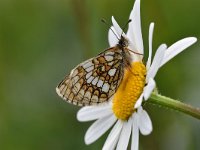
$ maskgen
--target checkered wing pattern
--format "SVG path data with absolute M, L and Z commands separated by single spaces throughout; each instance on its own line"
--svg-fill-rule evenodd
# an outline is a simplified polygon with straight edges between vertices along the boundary
M 68 102 L 73 103 L 71 104 L 82 106 L 89 105 L 93 105 L 101 103 L 108 101 L 113 95 L 116 91 L 123 77 L 124 73 L 124 64 L 122 54 L 122 50 L 117 47 L 113 47 L 108 49 L 101 53 L 96 57 L 90 59 L 80 64 L 75 68 L 71 71 L 70 75 L 66 76 L 57 87 L 56 90 L 58 95 Z

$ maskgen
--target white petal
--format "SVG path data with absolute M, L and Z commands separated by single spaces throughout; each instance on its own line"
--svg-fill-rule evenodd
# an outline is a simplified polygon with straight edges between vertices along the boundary
M 114 17 L 112 15 L 112 20 L 113 26 L 117 34 L 119 39 L 121 38 L 121 35 L 125 36 L 125 35 L 122 30 L 120 26 L 118 24 Z
M 117 119 L 116 118 L 114 115 L 110 115 L 108 116 L 107 116 L 96 121 L 90 126 L 86 133 L 85 138 L 85 142 L 86 144 L 90 144 L 97 140 L 100 137 L 114 124 Z
M 156 85 L 155 80 L 152 78 L 150 78 L 148 83 L 147 86 L 145 86 L 143 94 L 144 92 L 144 99 L 147 100 L 148 100 L 148 99 L 150 96 Z
M 112 112 L 111 105 L 107 104 L 106 105 L 100 106 L 87 106 L 80 109 L 77 114 L 77 119 L 80 121 L 89 121 L 101 118 L 109 115 L 113 113 Z
M 129 40 L 130 40 L 132 44 L 133 42 L 133 47 L 131 49 L 140 53 L 143 54 L 143 41 L 141 29 L 141 25 L 140 10 L 140 0 L 136 0 L 132 10 L 129 18 L 132 20 L 129 24 L 129 27 L 127 32 L 127 36 Z
M 123 126 L 123 122 L 120 120 L 119 119 L 113 128 L 108 136 L 104 145 L 102 149 L 103 150 L 110 150 L 114 149 L 118 140 Z
M 164 54 L 166 50 L 167 46 L 165 44 L 161 44 L 163 45 L 160 45 L 156 52 L 155 56 L 154 57 L 152 64 L 149 69 L 147 73 L 146 81 L 148 84 L 149 78 L 154 78 L 160 66 L 162 60 L 164 56 Z
M 143 99 L 144 94 L 142 93 L 139 98 L 135 104 L 134 108 L 137 108 L 141 106 Z
M 132 119 L 133 119 L 132 130 L 132 139 L 131 146 L 131 150 L 138 150 L 139 148 L 139 133 L 138 122 L 138 118 L 136 113 L 134 113 Z
M 147 112 L 140 107 L 140 109 L 139 107 L 137 114 L 138 112 L 138 123 L 140 131 L 143 135 L 147 135 L 151 133 L 153 128 L 152 127 L 152 123 L 150 118 Z
M 111 27 L 112 29 L 113 30 L 109 29 L 108 35 L 108 39 L 110 47 L 116 46 L 115 45 L 118 43 L 119 39 L 118 41 L 118 36 L 113 26 Z M 114 32 L 114 33 L 113 34 L 113 32 Z M 116 38 L 116 36 L 117 36 L 117 37 Z
M 128 145 L 131 133 L 132 124 L 132 120 L 131 118 L 128 120 L 129 121 L 124 123 L 122 131 L 118 142 L 117 149 L 115 150 L 127 150 Z
M 196 42 L 198 40 L 194 37 L 187 37 L 189 38 L 185 38 L 181 40 L 180 40 L 172 45 L 167 49 L 165 53 L 164 58 L 160 66 L 160 67 L 164 65 L 166 63 L 171 59 L 184 50 Z
M 154 27 L 154 23 L 151 23 L 149 27 L 149 54 L 146 66 L 147 70 L 149 69 L 151 63 L 152 51 L 152 45 L 153 35 Z

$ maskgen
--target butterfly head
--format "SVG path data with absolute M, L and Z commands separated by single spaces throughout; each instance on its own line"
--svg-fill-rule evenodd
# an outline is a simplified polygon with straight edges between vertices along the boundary
M 122 34 L 121 37 L 118 42 L 118 44 L 117 44 L 119 48 L 123 49 L 124 47 L 128 47 L 129 44 L 128 39 L 126 39 Z

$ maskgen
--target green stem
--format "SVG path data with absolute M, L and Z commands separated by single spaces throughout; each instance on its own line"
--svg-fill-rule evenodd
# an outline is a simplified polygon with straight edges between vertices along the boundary
M 186 114 L 194 117 L 198 119 L 200 119 L 200 108 L 195 108 L 192 106 L 181 102 L 177 100 L 172 99 L 168 97 L 163 96 L 159 94 L 153 92 L 150 98 L 147 102 L 148 103 L 156 104 L 162 106 L 176 110 L 177 110 Z

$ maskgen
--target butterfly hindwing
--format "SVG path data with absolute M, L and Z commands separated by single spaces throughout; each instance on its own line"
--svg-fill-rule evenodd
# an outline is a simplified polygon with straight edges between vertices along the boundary
M 124 61 L 122 55 L 122 50 L 117 47 L 112 47 L 99 54 L 98 56 L 90 59 L 80 64 L 71 71 L 70 75 L 66 76 L 64 80 L 57 86 L 56 90 L 59 96 L 60 96 L 65 100 L 76 105 L 82 106 L 85 105 L 92 105 L 105 102 L 109 100 L 113 95 L 116 91 L 123 77 L 124 71 Z

